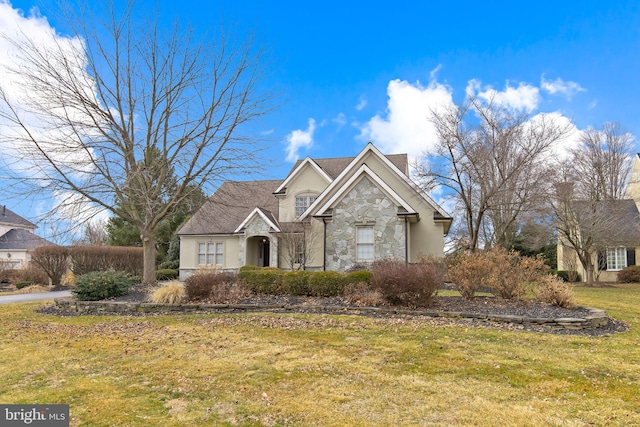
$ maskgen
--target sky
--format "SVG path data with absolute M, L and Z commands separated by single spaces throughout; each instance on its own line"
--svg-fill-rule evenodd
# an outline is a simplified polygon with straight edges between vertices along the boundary
M 242 35 L 251 31 L 269 53 L 268 75 L 264 83 L 280 95 L 277 109 L 257 123 L 260 136 L 267 140 L 270 148 L 264 152 L 264 178 L 284 178 L 296 159 L 355 156 L 370 140 L 385 153 L 407 153 L 414 159 L 434 145 L 434 134 L 428 119 L 430 109 L 462 101 L 468 89 L 481 98 L 492 96 L 515 109 L 532 114 L 551 113 L 574 124 L 576 132 L 616 120 L 633 135 L 640 135 L 640 1 L 617 1 L 455 2 L 412 1 L 400 2 L 326 1 L 317 3 L 282 1 L 225 1 L 162 2 L 139 0 L 136 6 L 159 12 L 161 20 L 191 25 L 198 33 L 224 22 Z M 0 0 L 0 29 L 17 23 L 35 33 L 49 26 L 64 35 L 64 22 L 55 20 L 56 1 Z M 28 218 L 34 216 L 19 205 L 13 210 Z

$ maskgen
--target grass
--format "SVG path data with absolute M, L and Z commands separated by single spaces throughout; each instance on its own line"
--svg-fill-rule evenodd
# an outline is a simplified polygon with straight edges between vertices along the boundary
M 569 336 L 440 325 L 434 320 L 378 319 L 354 316 L 261 314 L 125 317 L 57 317 L 34 312 L 43 302 L 0 306 L 0 403 L 69 403 L 73 426 L 232 426 L 309 426 L 446 425 L 537 426 L 640 425 L 640 284 L 622 285 L 608 288 L 575 288 L 579 304 L 605 308 L 611 315 L 632 325 L 629 331 L 605 337 Z

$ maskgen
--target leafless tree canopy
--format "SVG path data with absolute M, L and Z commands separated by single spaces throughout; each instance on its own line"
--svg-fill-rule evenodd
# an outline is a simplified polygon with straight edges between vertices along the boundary
M 556 219 L 559 239 L 565 248 L 575 252 L 582 266 L 587 273 L 587 281 L 597 280 L 600 267 L 594 254 L 611 246 L 625 245 L 635 247 L 640 238 L 638 211 L 633 200 L 624 200 L 626 183 L 632 166 L 633 137 L 621 128 L 619 124 L 605 123 L 600 130 L 590 129 L 584 132 L 580 146 L 573 150 L 570 156 L 558 170 L 554 197 L 549 197 Z
M 580 146 L 572 151 L 568 171 L 569 178 L 574 184 L 575 197 L 584 200 L 614 200 L 624 198 L 627 182 L 632 166 L 632 148 L 633 136 L 620 127 L 619 123 L 604 123 L 601 129 L 590 128 L 583 132 Z
M 548 173 L 547 154 L 554 143 L 566 135 L 568 128 L 555 123 L 550 117 L 542 114 L 532 119 L 527 113 L 519 113 L 492 102 L 485 103 L 475 97 L 470 97 L 461 105 L 433 112 L 431 121 L 435 124 L 438 140 L 436 147 L 417 167 L 417 171 L 428 189 L 441 186 L 454 194 L 457 211 L 463 212 L 465 228 L 466 246 L 472 250 L 476 249 L 482 239 L 487 246 L 499 245 L 507 247 L 511 244 L 522 214 L 540 206 L 546 174 Z
M 238 40 L 221 31 L 217 41 L 196 40 L 188 30 L 161 28 L 157 21 L 140 18 L 132 6 L 120 13 L 112 8 L 106 20 L 93 16 L 80 6 L 68 4 L 64 9 L 70 26 L 75 32 L 73 45 L 58 43 L 47 47 L 22 35 L 5 35 L 18 53 L 16 65 L 11 71 L 22 78 L 27 93 L 39 95 L 26 98 L 18 105 L 0 81 L 0 116 L 11 124 L 11 131 L 4 134 L 18 149 L 19 156 L 11 166 L 23 165 L 21 177 L 32 179 L 39 189 L 70 195 L 59 207 L 64 209 L 89 203 L 123 218 L 140 228 L 145 250 L 144 281 L 155 281 L 155 230 L 159 222 L 195 187 L 213 188 L 229 176 L 255 167 L 256 142 L 248 140 L 245 125 L 270 110 L 269 94 L 258 90 L 263 71 L 263 54 L 250 39 Z M 179 179 L 171 183 L 173 172 Z

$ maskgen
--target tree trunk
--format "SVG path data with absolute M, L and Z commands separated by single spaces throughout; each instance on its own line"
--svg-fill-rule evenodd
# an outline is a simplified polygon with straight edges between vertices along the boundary
M 143 285 L 154 285 L 156 282 L 156 247 L 155 230 L 142 230 L 141 234 L 141 238 L 143 245 Z

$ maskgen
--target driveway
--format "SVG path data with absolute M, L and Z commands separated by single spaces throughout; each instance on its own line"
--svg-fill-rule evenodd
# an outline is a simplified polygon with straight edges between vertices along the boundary
M 20 294 L 12 295 L 0 296 L 0 304 L 6 304 L 22 302 L 26 302 L 44 300 L 52 300 L 56 298 L 68 297 L 72 295 L 70 291 L 55 291 L 53 292 L 49 292 L 30 294 Z

